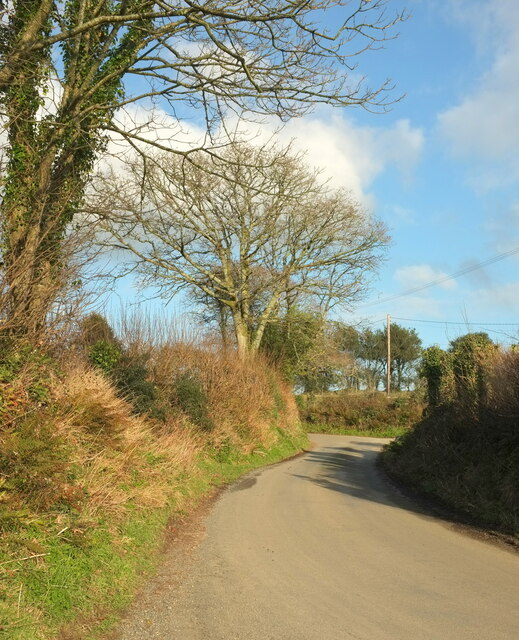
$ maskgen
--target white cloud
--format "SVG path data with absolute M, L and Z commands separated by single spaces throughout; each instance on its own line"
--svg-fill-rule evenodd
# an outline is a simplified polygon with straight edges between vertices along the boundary
M 358 126 L 350 119 L 331 109 L 321 109 L 318 114 L 293 119 L 280 128 L 278 119 L 265 117 L 259 122 L 228 120 L 211 141 L 203 130 L 178 120 L 156 107 L 152 109 L 141 105 L 131 105 L 116 113 L 116 120 L 119 128 L 167 148 L 184 150 L 204 145 L 210 146 L 221 144 L 227 136 L 236 134 L 259 144 L 271 140 L 284 145 L 291 143 L 295 151 L 305 152 L 308 165 L 322 170 L 323 176 L 331 181 L 332 185 L 350 190 L 360 202 L 371 208 L 374 204 L 369 189 L 374 180 L 390 166 L 395 166 L 400 172 L 404 181 L 408 181 L 416 164 L 420 159 L 424 144 L 424 136 L 421 130 L 413 127 L 408 120 L 400 120 L 388 127 L 376 127 Z M 108 150 L 111 165 L 117 164 L 117 158 L 130 151 L 128 143 L 122 135 L 112 134 Z M 137 146 L 142 148 L 146 144 L 136 141 Z
M 460 155 L 475 154 L 499 158 L 516 151 L 519 144 L 519 85 L 517 81 L 517 71 L 519 67 L 519 40 L 517 48 L 506 52 L 497 57 L 491 70 L 483 75 L 473 93 L 467 97 L 458 105 L 440 114 L 439 122 L 442 133 L 447 137 L 455 154 Z
M 481 309 L 482 313 L 487 313 L 495 311 L 503 311 L 512 312 L 516 315 L 519 314 L 519 281 L 516 281 L 479 289 L 472 294 L 472 300 L 474 305 Z
M 457 285 L 456 281 L 449 277 L 445 272 L 435 269 L 429 265 L 410 265 L 396 270 L 395 277 L 401 286 L 406 290 L 413 289 L 426 285 L 430 283 L 440 281 L 437 286 L 447 290 L 455 289 Z
M 424 145 L 424 135 L 421 129 L 413 127 L 409 120 L 400 120 L 389 126 L 370 127 L 357 125 L 352 119 L 338 113 L 331 108 L 322 108 L 317 114 L 291 120 L 280 129 L 274 119 L 265 119 L 261 125 L 255 128 L 251 126 L 242 128 L 255 133 L 262 141 L 272 137 L 284 144 L 291 142 L 297 150 L 306 152 L 308 163 L 323 170 L 324 176 L 329 177 L 333 185 L 351 190 L 361 202 L 370 203 L 369 189 L 374 180 L 390 166 L 394 166 L 399 170 L 404 181 L 409 181 L 415 166 L 420 160 Z
M 158 107 L 139 103 L 135 103 L 118 110 L 114 118 L 114 125 L 127 134 L 137 147 L 143 149 L 148 146 L 143 140 L 159 145 L 167 149 L 187 150 L 205 144 L 207 136 L 201 129 L 180 120 L 168 114 Z M 113 133 L 111 137 L 109 151 L 116 154 L 130 147 L 124 135 Z
M 484 186 L 490 187 L 513 180 L 519 176 L 519 161 L 516 153 L 519 143 L 519 85 L 517 81 L 517 71 L 519 67 L 519 2 L 515 0 L 494 0 L 476 1 L 460 0 L 454 3 L 454 15 L 463 26 L 470 29 L 480 52 L 481 59 L 488 59 L 487 68 L 476 81 L 472 91 L 456 105 L 441 113 L 438 118 L 439 129 L 454 155 L 478 159 L 486 164 L 490 161 L 506 161 L 506 171 L 501 167 L 486 175 Z M 477 178 L 481 182 L 482 172 Z
M 516 38 L 517 30 L 519 23 L 519 5 L 516 0 L 450 0 L 448 9 L 451 17 L 463 26 L 470 29 L 470 34 L 474 41 L 480 55 L 485 56 L 495 52 L 496 48 L 506 44 L 508 40 Z
M 117 111 L 114 118 L 114 126 L 125 134 L 111 131 L 106 151 L 98 160 L 97 165 L 102 171 L 108 167 L 117 172 L 122 171 L 127 161 L 135 155 L 135 148 L 144 153 L 148 153 L 158 149 L 178 150 L 185 151 L 206 145 L 208 136 L 202 129 L 174 118 L 161 109 L 155 106 L 135 103 Z

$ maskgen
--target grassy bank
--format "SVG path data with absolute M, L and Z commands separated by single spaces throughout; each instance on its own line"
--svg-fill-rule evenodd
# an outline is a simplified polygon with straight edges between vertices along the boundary
M 438 500 L 471 521 L 508 534 L 519 536 L 519 355 L 516 351 L 506 352 L 488 348 L 483 354 L 477 349 L 462 354 L 468 364 L 463 370 L 445 367 L 445 374 L 435 381 L 436 404 L 430 407 L 426 416 L 413 430 L 390 445 L 383 455 L 383 463 L 390 475 L 414 489 Z
M 104 368 L 90 366 L 85 349 L 56 356 L 28 347 L 6 350 L 0 366 L 0 414 L 2 421 L 0 440 L 0 636 L 14 640 L 82 640 L 98 638 L 111 627 L 144 579 L 157 564 L 167 522 L 191 512 L 214 487 L 231 482 L 247 471 L 295 454 L 306 442 L 290 390 L 262 360 L 239 362 L 234 353 L 218 351 L 212 346 L 171 342 L 152 347 L 120 340 L 117 365 L 108 356 L 116 352 L 104 345 L 93 352 L 102 355 Z
M 380 392 L 360 392 L 348 390 L 349 391 L 334 392 L 298 397 L 298 403 L 304 427 L 308 432 L 379 437 L 395 437 L 406 433 L 420 419 L 424 406 L 419 395 L 406 392 L 391 395 L 388 399 L 387 394 Z
M 136 590 L 153 571 L 159 561 L 166 525 L 189 514 L 212 489 L 232 482 L 248 471 L 282 460 L 300 451 L 307 443 L 306 436 L 285 436 L 269 449 L 261 448 L 249 454 L 234 453 L 231 460 L 221 461 L 216 453 L 202 454 L 195 467 L 170 484 L 171 497 L 162 508 L 130 507 L 116 525 L 100 515 L 94 521 L 77 523 L 75 528 L 61 533 L 50 519 L 41 519 L 7 537 L 0 547 L 0 574 L 2 578 L 2 601 L 0 607 L 0 636 L 14 640 L 48 640 L 53 637 L 62 640 L 78 640 L 100 638 L 117 623 L 120 615 L 130 603 Z

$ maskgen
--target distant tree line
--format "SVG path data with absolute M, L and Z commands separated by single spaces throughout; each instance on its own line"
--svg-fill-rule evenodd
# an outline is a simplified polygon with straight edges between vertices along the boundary
M 262 350 L 281 362 L 287 376 L 293 379 L 296 385 L 307 392 L 346 388 L 372 391 L 385 389 L 387 381 L 387 328 L 375 330 L 368 328 L 358 328 L 339 321 L 326 320 L 318 312 L 294 310 L 266 326 Z M 391 329 L 391 388 L 396 391 L 412 389 L 418 379 L 417 369 L 422 351 L 421 341 L 415 330 L 392 324 Z

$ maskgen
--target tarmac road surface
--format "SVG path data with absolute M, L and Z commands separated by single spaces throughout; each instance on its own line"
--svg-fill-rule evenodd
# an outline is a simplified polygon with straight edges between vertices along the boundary
M 173 558 L 167 560 L 155 584 L 150 587 L 122 627 L 122 640 L 465 640 L 519 640 L 519 555 L 461 533 L 449 524 L 422 513 L 420 507 L 393 488 L 375 466 L 376 455 L 386 440 L 343 436 L 314 435 L 315 449 L 303 456 L 249 475 L 223 493 L 207 519 L 201 542 L 194 544 L 189 563 L 180 570 Z

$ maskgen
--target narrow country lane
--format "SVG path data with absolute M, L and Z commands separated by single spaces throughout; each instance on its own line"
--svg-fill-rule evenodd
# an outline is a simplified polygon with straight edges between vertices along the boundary
M 354 437 L 314 435 L 315 450 L 305 455 L 249 476 L 222 494 L 205 523 L 205 534 L 181 580 L 163 575 L 133 610 L 122 627 L 121 640 L 444 640 L 519 640 L 519 556 L 456 531 L 450 525 L 420 513 L 416 507 L 388 484 L 374 465 L 376 456 L 385 440 Z

